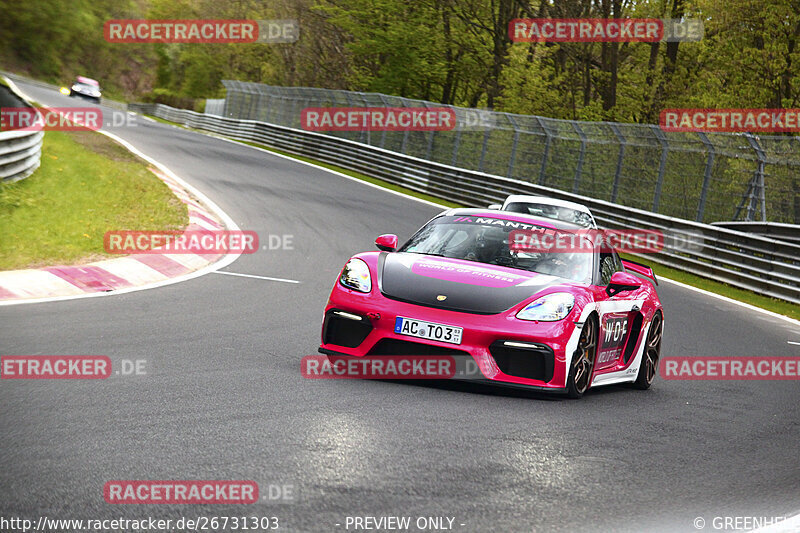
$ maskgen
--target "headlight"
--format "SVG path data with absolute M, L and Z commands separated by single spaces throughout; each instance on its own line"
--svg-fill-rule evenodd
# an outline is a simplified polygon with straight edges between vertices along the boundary
M 345 266 L 340 277 L 340 282 L 344 287 L 361 292 L 368 293 L 371 291 L 371 277 L 369 267 L 362 259 L 352 258 Z
M 539 298 L 518 312 L 516 318 L 524 320 L 549 321 L 556 321 L 564 319 L 569 313 L 573 307 L 575 302 L 573 294 L 563 292 L 558 292 L 546 295 Z

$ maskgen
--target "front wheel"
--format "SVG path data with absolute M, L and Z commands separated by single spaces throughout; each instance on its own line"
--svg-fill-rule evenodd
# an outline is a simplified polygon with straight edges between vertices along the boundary
M 576 350 L 573 355 L 567 380 L 567 395 L 571 398 L 580 398 L 590 386 L 596 357 L 598 340 L 598 329 L 596 317 L 590 316 L 586 321 L 581 331 Z
M 663 318 L 660 310 L 655 312 L 648 334 L 637 378 L 633 385 L 636 389 L 647 390 L 651 385 L 657 372 L 660 355 L 661 344 L 663 329 Z

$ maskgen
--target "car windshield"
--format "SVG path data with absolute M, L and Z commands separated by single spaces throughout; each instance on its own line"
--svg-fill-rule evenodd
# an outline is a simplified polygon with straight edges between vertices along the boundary
M 512 239 L 511 231 L 556 231 L 551 228 L 537 225 L 486 217 L 464 216 L 443 216 L 435 219 L 425 226 L 398 251 L 474 261 L 556 276 L 583 283 L 590 283 L 592 267 L 593 254 L 586 251 L 547 252 L 514 250 L 510 244 Z
M 563 221 L 579 225 L 584 228 L 593 228 L 594 224 L 592 218 L 588 213 L 567 207 L 557 206 L 545 203 L 521 202 L 512 202 L 503 209 L 507 211 L 526 214 Z
M 85 83 L 77 82 L 74 85 L 78 88 L 85 90 L 94 91 L 99 90 L 99 87 L 90 85 Z

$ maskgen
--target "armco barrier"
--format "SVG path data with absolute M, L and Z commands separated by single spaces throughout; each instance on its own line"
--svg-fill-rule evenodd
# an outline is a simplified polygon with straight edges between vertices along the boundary
M 0 182 L 11 182 L 23 179 L 32 174 L 40 165 L 41 152 L 44 133 L 40 131 L 0 131 Z M 2 100 L 14 101 L 13 107 L 27 107 L 31 105 L 24 100 L 22 96 L 16 92 L 12 86 L 7 87 L 3 86 L 0 90 L 7 91 Z
M 713 222 L 715 226 L 722 227 L 753 234 L 769 237 L 800 244 L 800 229 L 797 225 L 766 222 Z
M 470 206 L 481 207 L 500 202 L 509 194 L 515 193 L 543 195 L 583 203 L 591 208 L 601 226 L 658 229 L 670 235 L 687 237 L 693 244 L 690 250 L 668 238 L 663 253 L 647 255 L 649 260 L 765 295 L 800 304 L 800 245 L 707 224 L 684 220 L 586 197 L 526 182 L 449 166 L 332 136 L 254 121 L 233 119 L 181 110 L 158 104 L 128 104 L 130 110 L 148 114 L 194 128 L 241 140 L 256 142 L 288 152 L 305 156 L 361 172 L 410 189 Z

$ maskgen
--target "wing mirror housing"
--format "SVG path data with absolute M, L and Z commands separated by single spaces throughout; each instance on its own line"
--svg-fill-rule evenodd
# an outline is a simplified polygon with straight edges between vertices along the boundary
M 624 291 L 632 291 L 638 289 L 642 284 L 640 279 L 629 273 L 620 271 L 613 274 L 609 283 L 606 288 L 606 292 L 610 298 Z
M 375 243 L 378 249 L 389 252 L 393 252 L 397 249 L 398 245 L 398 239 L 397 235 L 391 234 L 384 234 L 376 238 Z
M 502 208 L 502 204 L 492 204 L 488 206 L 488 209 L 495 210 L 501 210 Z

